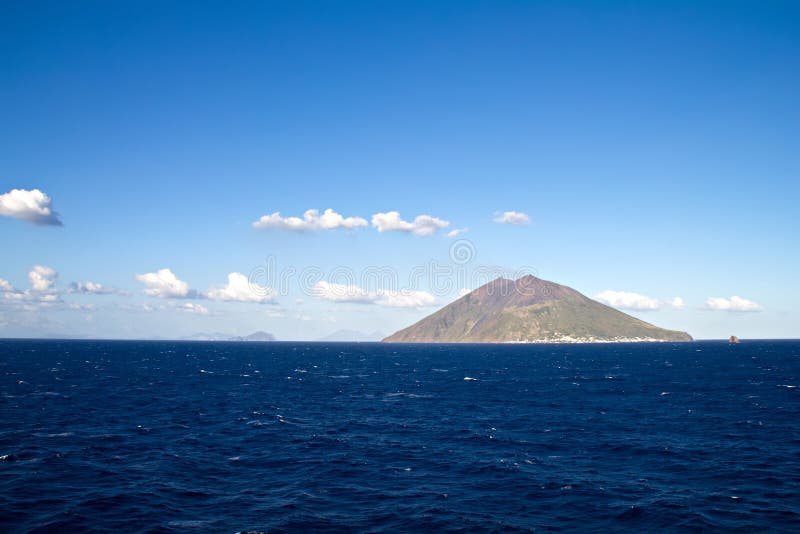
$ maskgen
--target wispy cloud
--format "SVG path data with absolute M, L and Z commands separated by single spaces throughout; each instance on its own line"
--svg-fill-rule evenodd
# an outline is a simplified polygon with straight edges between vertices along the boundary
M 52 304 L 61 302 L 60 296 L 56 293 L 46 293 L 30 290 L 21 291 L 17 290 L 16 291 L 6 292 L 3 294 L 8 301 L 27 302 L 49 303 Z
M 209 309 L 198 303 L 186 302 L 178 303 L 172 302 L 165 304 L 156 304 L 144 303 L 124 304 L 120 305 L 119 309 L 128 311 L 137 312 L 152 313 L 156 312 L 160 313 L 164 312 L 168 313 L 172 312 L 176 312 L 206 316 L 214 314 Z
M 265 215 L 253 223 L 253 227 L 257 229 L 279 229 L 295 231 L 330 230 L 339 228 L 352 229 L 368 226 L 368 222 L 364 219 L 360 217 L 345 217 L 331 209 L 326 209 L 322 215 L 315 209 L 309 209 L 304 213 L 302 218 L 292 216 L 288 217 L 282 217 L 279 211 L 269 215 Z
M 431 235 L 442 229 L 448 227 L 450 223 L 441 219 L 427 215 L 419 215 L 411 222 L 403 220 L 398 211 L 389 211 L 391 212 L 379 213 L 374 214 L 371 219 L 372 225 L 380 232 L 397 231 L 411 233 L 415 235 L 424 236 Z
M 49 196 L 38 189 L 29 190 L 19 189 L 13 189 L 7 193 L 0 195 L 0 216 L 5 216 L 20 219 L 37 225 L 62 226 L 62 223 L 57 213 L 53 210 L 52 201 Z
M 759 312 L 764 310 L 764 307 L 753 301 L 737 296 L 731 296 L 730 298 L 718 297 L 711 297 L 706 300 L 706 309 L 716 311 L 743 312 Z
M 454 238 L 460 235 L 462 235 L 468 232 L 468 228 L 463 228 L 459 229 L 454 229 L 449 232 L 446 234 L 448 238 Z
M 354 285 L 339 284 L 320 281 L 314 287 L 314 295 L 322 299 L 334 302 L 344 302 L 366 304 L 373 304 L 386 307 L 415 308 L 431 306 L 436 304 L 436 298 L 429 293 L 424 291 L 400 290 L 385 290 L 369 291 Z
M 494 222 L 503 224 L 518 225 L 526 225 L 530 223 L 530 217 L 526 213 L 513 211 L 508 211 L 496 214 L 496 217 L 494 218 Z
M 156 306 L 149 303 L 143 303 L 139 304 L 123 304 L 119 306 L 119 309 L 130 311 L 152 313 L 163 309 L 163 306 Z
M 175 306 L 174 309 L 182 312 L 201 315 L 209 315 L 210 313 L 208 309 L 202 305 L 197 303 L 192 303 L 188 302 Z
M 67 305 L 67 309 L 75 311 L 82 311 L 89 312 L 97 310 L 96 305 L 92 304 L 84 304 L 72 303 Z

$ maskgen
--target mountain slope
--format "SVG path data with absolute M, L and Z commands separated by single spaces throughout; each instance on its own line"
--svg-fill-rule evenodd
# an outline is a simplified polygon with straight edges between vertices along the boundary
M 258 331 L 246 336 L 240 336 L 232 337 L 227 341 L 250 342 L 256 342 L 276 341 L 275 337 L 271 334 L 263 331 Z
M 186 340 L 197 341 L 217 341 L 234 342 L 257 341 L 276 341 L 275 337 L 271 334 L 263 331 L 259 331 L 246 336 L 233 336 L 229 334 L 219 333 L 197 333 L 184 339 Z
M 692 341 L 687 333 L 660 328 L 593 300 L 569 287 L 527 276 L 515 281 L 499 278 L 479 288 L 414 324 L 384 339 L 383 342 L 546 342 L 569 341 L 594 342 L 640 340 L 657 341 Z

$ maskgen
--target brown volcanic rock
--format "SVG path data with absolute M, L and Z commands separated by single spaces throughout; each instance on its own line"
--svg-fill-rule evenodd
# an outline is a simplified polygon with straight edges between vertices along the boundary
M 635 340 L 666 341 L 692 341 L 687 333 L 660 328 L 593 300 L 569 287 L 530 276 L 515 280 L 499 278 L 473 291 L 409 327 L 399 331 L 383 340 L 387 342 L 523 342 L 576 341 L 597 342 Z

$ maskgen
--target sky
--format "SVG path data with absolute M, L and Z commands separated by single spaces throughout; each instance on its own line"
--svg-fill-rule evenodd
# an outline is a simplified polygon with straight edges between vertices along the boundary
M 418 320 L 495 275 L 533 274 L 565 285 L 659 326 L 687 331 L 697 338 L 800 338 L 798 216 L 800 162 L 800 4 L 791 1 L 659 2 L 2 2 L 0 16 L 0 337 L 177 338 L 201 332 L 244 335 L 260 329 L 286 340 L 313 340 L 340 329 L 389 334 Z

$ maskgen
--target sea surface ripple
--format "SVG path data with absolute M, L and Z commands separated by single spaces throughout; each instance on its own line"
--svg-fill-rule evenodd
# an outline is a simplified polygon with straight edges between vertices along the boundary
M 800 341 L 783 341 L 584 345 L 413 345 L 325 343 L 253 343 L 0 340 L 0 532 L 116 531 L 121 532 L 366 532 L 579 530 L 584 531 L 800 531 Z

